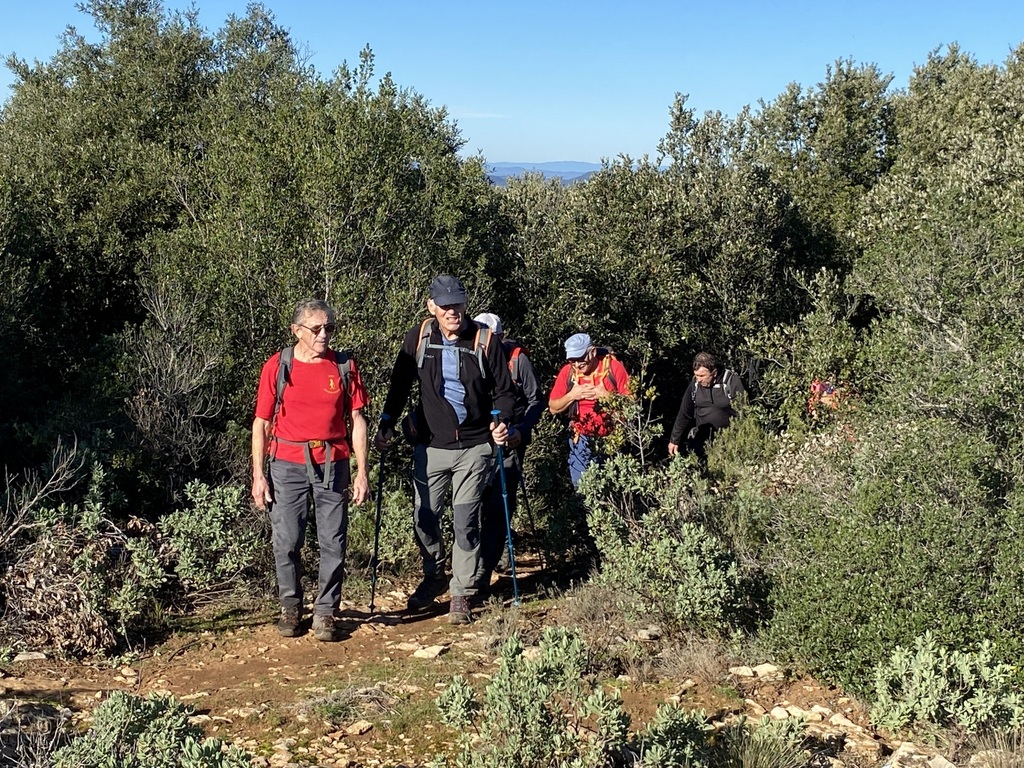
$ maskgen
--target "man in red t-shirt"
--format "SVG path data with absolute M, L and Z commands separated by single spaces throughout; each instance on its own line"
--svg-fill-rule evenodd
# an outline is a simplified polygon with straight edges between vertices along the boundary
M 305 300 L 297 305 L 290 328 L 296 339 L 283 380 L 280 376 L 282 352 L 275 353 L 262 367 L 252 431 L 253 484 L 252 496 L 258 508 L 269 509 L 281 612 L 277 630 L 287 638 L 299 635 L 303 608 L 301 550 L 308 518 L 308 497 L 312 493 L 320 553 L 318 591 L 314 604 L 313 631 L 317 640 L 332 641 L 339 638 L 335 614 L 339 608 L 346 550 L 349 496 L 358 505 L 369 497 L 367 425 L 362 410 L 369 401 L 354 360 L 340 357 L 328 345 L 335 328 L 335 311 L 323 301 Z M 349 459 L 354 452 L 357 472 L 351 479 Z M 263 468 L 269 455 L 269 479 Z M 278 381 L 285 382 L 278 393 Z
M 614 394 L 628 395 L 629 376 L 624 366 L 610 351 L 595 347 L 589 335 L 584 333 L 576 333 L 565 342 L 567 364 L 559 371 L 549 396 L 549 410 L 554 414 L 568 413 L 571 427 L 569 462 L 570 474 L 574 488 L 578 486 L 583 471 L 593 462 L 591 439 L 608 435 L 612 427 L 611 416 L 602 409 L 600 401 Z

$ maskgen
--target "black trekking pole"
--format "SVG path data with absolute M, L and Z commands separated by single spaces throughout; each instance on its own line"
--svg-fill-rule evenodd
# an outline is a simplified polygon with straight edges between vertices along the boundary
M 523 502 L 526 509 L 533 539 L 536 543 L 541 562 L 541 567 L 546 569 L 544 549 L 538 535 L 534 517 L 529 503 L 529 499 L 524 476 L 523 466 L 519 458 L 518 454 L 513 451 L 513 460 L 516 465 L 519 475 L 519 483 L 522 494 Z
M 514 553 L 513 536 L 512 532 L 504 466 L 503 445 L 497 445 L 497 460 L 503 500 L 506 525 L 509 560 L 513 584 L 513 592 L 514 596 L 513 605 L 519 606 L 520 604 Z M 492 410 L 491 414 L 495 424 L 500 414 L 500 410 Z
M 371 616 L 375 610 L 375 595 L 377 579 L 379 548 L 379 542 L 382 519 L 383 486 L 386 451 L 381 451 L 378 482 L 377 492 L 373 555 L 371 563 L 371 593 L 369 607 Z M 382 426 L 388 420 L 386 415 L 381 418 Z

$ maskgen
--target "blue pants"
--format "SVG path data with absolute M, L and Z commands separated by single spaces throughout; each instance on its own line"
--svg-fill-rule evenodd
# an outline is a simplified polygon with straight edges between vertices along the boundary
M 582 473 L 593 463 L 594 459 L 591 452 L 589 438 L 582 436 L 571 435 L 569 439 L 569 450 L 568 463 L 572 484 L 577 490 Z
M 270 508 L 273 547 L 280 604 L 285 608 L 301 608 L 303 604 L 301 548 L 304 541 L 309 511 L 309 499 L 311 495 L 315 511 L 319 549 L 318 593 L 314 603 L 314 614 L 331 616 L 340 604 L 347 540 L 348 516 L 348 491 L 350 472 L 348 459 L 333 462 L 331 488 L 324 487 L 323 467 L 314 467 L 317 483 L 310 483 L 306 465 L 274 459 L 270 463 L 270 483 L 274 500 Z

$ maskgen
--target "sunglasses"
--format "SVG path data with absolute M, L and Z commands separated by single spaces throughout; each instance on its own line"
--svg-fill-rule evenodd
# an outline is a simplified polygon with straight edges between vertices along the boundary
M 582 357 L 580 358 L 571 358 L 567 359 L 567 362 L 572 365 L 577 365 L 575 366 L 581 365 L 587 362 L 588 358 L 586 357 Z
M 336 329 L 336 325 L 332 323 L 324 324 L 323 325 L 309 326 L 299 323 L 298 325 L 310 331 L 315 336 L 319 336 L 322 331 L 332 335 Z

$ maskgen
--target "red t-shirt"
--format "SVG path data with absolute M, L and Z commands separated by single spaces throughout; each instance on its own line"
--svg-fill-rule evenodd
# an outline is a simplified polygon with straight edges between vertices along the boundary
M 351 360 L 351 370 L 347 392 L 343 387 L 337 363 L 332 354 L 313 362 L 306 363 L 294 358 L 290 373 L 290 384 L 286 384 L 281 406 L 272 433 L 285 440 L 300 442 L 322 439 L 331 443 L 333 460 L 347 458 L 349 454 L 347 417 L 350 412 L 364 408 L 369 400 L 355 361 Z M 262 367 L 257 396 L 256 416 L 269 421 L 273 419 L 280 355 L 278 351 Z M 270 439 L 267 451 L 279 459 L 305 464 L 305 447 Z M 324 463 L 327 450 L 322 446 L 312 449 L 313 462 Z
M 575 375 L 575 385 L 584 384 L 603 385 L 606 389 L 624 395 L 628 394 L 628 373 L 620 361 L 610 355 L 604 355 L 595 370 L 585 376 Z M 596 400 L 584 399 L 577 401 L 579 411 L 572 421 L 573 428 L 578 434 L 586 436 L 606 436 L 612 427 L 610 416 L 598 408 Z M 549 395 L 549 400 L 555 400 L 567 394 L 569 390 L 569 379 L 573 367 L 567 363 L 559 372 Z

